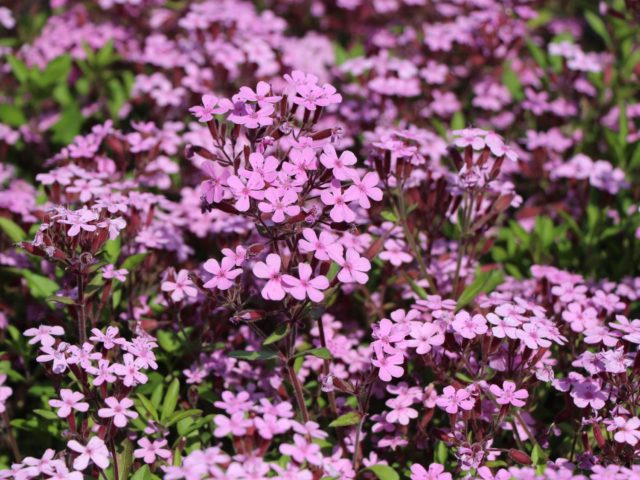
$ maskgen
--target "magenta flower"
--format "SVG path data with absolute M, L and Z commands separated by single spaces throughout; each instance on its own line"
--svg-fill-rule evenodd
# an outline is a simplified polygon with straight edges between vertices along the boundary
M 452 386 L 448 386 L 444 388 L 443 392 L 436 400 L 436 404 L 450 414 L 456 414 L 460 410 L 465 410 L 467 411 L 473 409 L 475 402 L 469 391 L 463 388 L 461 389 L 457 389 Z
M 109 397 L 105 399 L 107 407 L 98 409 L 98 416 L 102 418 L 113 418 L 113 423 L 116 427 L 121 428 L 125 427 L 128 422 L 128 418 L 134 419 L 138 417 L 138 414 L 134 411 L 129 409 L 135 404 L 132 400 L 125 398 L 119 400 L 115 397 Z
M 523 407 L 526 403 L 525 401 L 528 397 L 528 392 L 524 389 L 517 390 L 516 384 L 513 382 L 508 380 L 503 382 L 501 389 L 498 385 L 491 385 L 489 389 L 492 394 L 496 397 L 496 402 L 500 405 L 506 405 L 510 404 L 516 407 Z
M 281 264 L 281 259 L 279 255 L 271 253 L 266 258 L 266 262 L 257 262 L 253 268 L 253 272 L 256 277 L 268 280 L 261 292 L 264 299 L 278 301 L 283 299 L 285 295 L 285 291 L 282 284 L 282 276 L 280 272 Z
M 201 122 L 207 122 L 213 119 L 213 116 L 219 114 L 223 114 L 229 111 L 232 107 L 231 103 L 226 99 L 222 99 L 210 94 L 205 94 L 202 98 L 202 106 L 193 106 L 188 110 Z
M 81 471 L 85 470 L 90 462 L 92 462 L 102 470 L 106 469 L 109 465 L 109 452 L 103 440 L 96 436 L 92 436 L 86 446 L 84 446 L 75 440 L 72 440 L 67 443 L 68 448 L 80 454 L 73 462 L 73 468 Z
M 51 407 L 58 409 L 57 415 L 61 418 L 67 418 L 72 412 L 74 410 L 81 412 L 86 412 L 89 407 L 89 403 L 80 401 L 86 397 L 80 392 L 74 392 L 69 389 L 60 389 L 60 395 L 61 399 L 52 399 L 48 402 Z
M 175 302 L 180 302 L 185 296 L 193 298 L 197 296 L 198 291 L 189 277 L 189 270 L 183 269 L 178 272 L 174 281 L 165 280 L 161 285 L 161 290 L 167 292 L 171 292 L 171 299 Z
M 171 459 L 171 451 L 163 447 L 167 445 L 167 439 L 161 439 L 152 441 L 145 437 L 138 439 L 139 449 L 134 450 L 133 454 L 135 458 L 141 458 L 146 464 L 153 464 L 156 460 L 157 457 L 166 460 Z
M 325 299 L 322 290 L 329 288 L 329 281 L 325 276 L 321 275 L 311 278 L 313 272 L 311 266 L 305 262 L 298 265 L 298 272 L 299 278 L 286 274 L 282 276 L 282 282 L 287 292 L 298 300 L 303 300 L 308 297 L 312 302 L 320 302 Z
M 242 273 L 242 269 L 238 268 L 234 268 L 236 264 L 232 258 L 228 257 L 224 257 L 220 263 L 215 259 L 210 259 L 206 261 L 203 268 L 214 276 L 202 286 L 206 288 L 216 288 L 223 291 L 232 287 L 236 278 Z
M 368 259 L 360 256 L 358 252 L 352 248 L 348 248 L 344 257 L 335 261 L 342 267 L 337 276 L 338 280 L 344 283 L 351 283 L 356 282 L 364 285 L 368 280 L 368 276 L 366 273 L 371 269 L 371 265 Z

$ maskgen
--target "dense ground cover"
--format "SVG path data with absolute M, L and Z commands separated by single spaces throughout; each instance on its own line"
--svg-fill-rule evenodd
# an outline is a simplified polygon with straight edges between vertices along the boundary
M 0 478 L 102 479 L 376 479 L 640 479 L 640 355 L 640 244 L 640 98 L 640 4 L 634 1 L 354 0 L 94 0 L 12 0 L 0 13 Z

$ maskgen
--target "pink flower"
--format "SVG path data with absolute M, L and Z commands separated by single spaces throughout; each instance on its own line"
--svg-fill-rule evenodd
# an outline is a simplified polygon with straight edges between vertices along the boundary
M 255 152 L 249 155 L 249 163 L 252 169 L 248 170 L 242 167 L 238 171 L 240 175 L 246 178 L 256 177 L 256 179 L 271 184 L 277 179 L 279 160 L 273 156 L 268 156 L 265 158 L 261 153 Z
M 443 344 L 445 339 L 443 334 L 440 329 L 433 323 L 412 322 L 411 326 L 410 335 L 413 339 L 407 341 L 407 346 L 416 348 L 416 353 L 422 355 L 431 351 L 432 346 L 438 346 Z
M 376 172 L 367 172 L 361 180 L 359 176 L 355 175 L 351 177 L 353 184 L 347 188 L 345 195 L 348 199 L 348 201 L 358 201 L 361 208 L 369 209 L 371 206 L 369 199 L 376 201 L 381 201 L 383 197 L 383 191 L 377 186 L 381 180 Z
M 488 313 L 486 317 L 489 323 L 493 325 L 492 330 L 492 335 L 497 338 L 503 338 L 507 337 L 513 339 L 517 339 L 517 328 L 521 322 L 511 317 L 500 317 L 494 313 Z
M 242 273 L 242 269 L 238 268 L 235 268 L 235 263 L 233 259 L 229 257 L 224 257 L 220 263 L 215 259 L 210 259 L 206 261 L 203 268 L 214 276 L 202 286 L 206 288 L 216 288 L 220 290 L 226 290 L 232 287 L 236 278 Z
M 108 264 L 101 269 L 103 278 L 106 279 L 111 279 L 115 278 L 117 280 L 121 282 L 126 282 L 126 275 L 129 273 L 127 269 L 115 269 L 115 266 L 112 264 Z
M 398 352 L 397 347 L 393 345 L 404 341 L 406 337 L 408 329 L 405 326 L 394 323 L 388 319 L 384 318 L 378 323 L 373 325 L 373 331 L 372 335 L 376 340 L 375 344 L 380 346 L 386 354 L 394 354 Z
M 307 297 L 314 302 L 320 302 L 325 298 L 321 291 L 327 289 L 329 285 L 329 281 L 325 276 L 321 275 L 311 278 L 313 272 L 311 266 L 305 262 L 298 265 L 298 272 L 299 278 L 285 274 L 282 278 L 282 282 L 285 286 L 285 290 L 297 300 L 303 300 Z
M 293 460 L 300 464 L 307 462 L 313 465 L 321 465 L 323 458 L 319 445 L 312 443 L 300 434 L 294 434 L 293 440 L 293 444 L 281 444 L 279 448 L 280 453 L 291 456 Z
M 298 197 L 296 193 L 292 190 L 288 190 L 281 194 L 276 188 L 270 188 L 264 193 L 264 197 L 268 202 L 260 202 L 258 205 L 259 210 L 266 213 L 273 213 L 271 220 L 275 223 L 281 223 L 285 220 L 287 216 L 291 217 L 300 213 L 300 207 L 296 204 Z
M 463 337 L 468 339 L 472 339 L 479 335 L 486 333 L 488 330 L 486 319 L 480 314 L 476 314 L 472 316 L 466 311 L 462 310 L 455 315 L 455 318 L 451 325 L 454 330 Z
M 394 266 L 398 267 L 404 263 L 409 263 L 414 259 L 410 254 L 406 252 L 406 247 L 403 241 L 389 239 L 384 242 L 384 251 L 379 254 L 379 258 L 383 260 L 388 261 Z
M 614 440 L 620 443 L 626 443 L 632 446 L 636 445 L 640 439 L 640 419 L 634 416 L 628 419 L 620 416 L 614 417 L 611 425 L 607 427 L 607 431 L 615 431 Z
M 122 377 L 123 384 L 128 387 L 134 386 L 138 384 L 143 384 L 147 382 L 148 377 L 139 371 L 143 368 L 143 361 L 139 359 L 134 359 L 133 354 L 127 353 L 123 355 L 124 364 L 116 364 L 113 366 L 113 370 L 118 376 Z
M 404 396 L 398 396 L 398 397 L 391 399 L 386 402 L 387 406 L 392 409 L 386 416 L 386 420 L 390 423 L 397 423 L 401 425 L 408 425 L 411 419 L 417 418 L 418 414 L 417 410 L 411 408 L 413 401 L 412 397 Z
M 365 284 L 368 280 L 368 276 L 366 273 L 371 269 L 371 265 L 368 259 L 360 256 L 358 252 L 352 248 L 347 249 L 345 257 L 337 260 L 336 261 L 342 268 L 336 277 L 343 283 L 349 283 L 356 282 L 360 284 Z
M 31 338 L 28 343 L 32 345 L 40 343 L 44 346 L 50 346 L 54 344 L 55 340 L 54 336 L 60 336 L 65 334 L 64 329 L 60 326 L 55 326 L 41 325 L 36 328 L 30 328 L 25 331 L 24 335 Z
M 489 389 L 492 394 L 496 397 L 496 402 L 500 405 L 506 405 L 510 404 L 516 407 L 523 407 L 526 403 L 524 400 L 528 398 L 528 392 L 524 389 L 516 390 L 516 384 L 511 381 L 504 381 L 501 389 L 498 385 L 491 385 Z
M 224 187 L 230 175 L 230 171 L 221 169 L 216 163 L 206 160 L 200 167 L 209 178 L 201 183 L 202 195 L 207 203 L 218 203 L 222 201 L 225 196 L 225 191 Z
M 148 438 L 144 437 L 138 440 L 138 444 L 141 448 L 134 450 L 134 458 L 142 458 L 145 463 L 150 464 L 154 463 L 157 456 L 167 461 L 171 456 L 171 451 L 162 447 L 167 446 L 167 439 L 154 440 L 152 443 Z
M 171 299 L 175 302 L 180 302 L 185 296 L 192 297 L 196 297 L 198 292 L 192 281 L 189 278 L 189 271 L 185 269 L 181 269 L 176 276 L 175 281 L 164 281 L 161 285 L 161 290 L 167 292 L 171 292 Z
M 606 393 L 602 391 L 600 384 L 596 380 L 588 378 L 575 384 L 570 393 L 576 406 L 583 408 L 590 407 L 596 410 L 603 408 L 608 397 Z
M 218 426 L 214 431 L 214 437 L 221 438 L 231 434 L 234 436 L 242 436 L 246 434 L 248 428 L 252 426 L 253 422 L 249 419 L 245 419 L 245 413 L 241 411 L 231 414 L 230 418 L 223 415 L 216 415 L 213 422 Z
M 331 170 L 335 178 L 342 181 L 345 181 L 357 176 L 355 169 L 350 167 L 358 162 L 353 152 L 345 151 L 338 157 L 336 150 L 332 145 L 329 144 L 324 147 L 322 155 L 320 157 L 320 161 L 326 168 Z M 356 195 L 353 199 L 358 198 L 359 195 L 356 191 Z
M 258 109 L 253 108 L 251 105 L 245 104 L 242 113 L 233 113 L 229 115 L 228 120 L 236 124 L 243 125 L 249 129 L 255 129 L 262 126 L 272 125 L 274 119 L 270 116 L 274 113 L 274 107 L 270 104 L 266 104 Z
M 139 416 L 136 412 L 128 409 L 134 405 L 133 401 L 127 398 L 119 400 L 115 397 L 109 397 L 104 400 L 108 407 L 98 409 L 98 416 L 102 418 L 113 418 L 113 423 L 116 427 L 121 428 L 125 427 L 128 422 L 128 418 L 134 419 Z
M 298 243 L 299 248 L 302 253 L 308 253 L 313 252 L 315 258 L 326 261 L 332 260 L 336 261 L 342 258 L 343 254 L 343 247 L 337 240 L 336 236 L 326 231 L 321 231 L 319 237 L 315 231 L 309 228 L 305 228 L 302 233 L 304 238 L 300 239 Z
M 74 410 L 81 412 L 86 412 L 89 407 L 89 403 L 80 401 L 84 399 L 84 395 L 80 392 L 74 392 L 69 389 L 60 389 L 60 395 L 61 399 L 52 399 L 48 402 L 51 407 L 58 408 L 57 415 L 61 418 L 67 418 L 72 412 Z
M 432 463 L 429 467 L 428 472 L 422 465 L 416 464 L 411 465 L 411 480 L 451 480 L 452 478 L 451 474 L 444 471 L 445 467 L 438 463 Z
M 519 339 L 529 348 L 533 350 L 540 348 L 548 348 L 552 344 L 546 337 L 547 334 L 545 329 L 538 326 L 532 323 L 522 325 L 521 330 L 518 330 L 517 334 Z
M 233 175 L 227 179 L 227 183 L 236 199 L 235 208 L 242 213 L 250 209 L 250 199 L 253 198 L 261 201 L 264 197 L 264 183 L 262 179 L 253 176 L 245 183 L 237 176 Z
M 230 110 L 231 104 L 228 100 L 219 98 L 210 94 L 205 94 L 202 98 L 202 106 L 193 106 L 188 110 L 201 122 L 207 122 L 213 119 L 213 115 L 223 114 Z
M 448 386 L 444 388 L 442 395 L 441 394 L 436 400 L 436 404 L 450 414 L 455 414 L 460 410 L 469 410 L 473 409 L 475 402 L 469 391 L 463 388 L 461 389 L 456 389 L 452 386 Z
M 355 213 L 351 210 L 347 204 L 349 200 L 342 191 L 339 186 L 334 186 L 329 189 L 323 190 L 320 197 L 323 204 L 334 207 L 331 210 L 329 215 L 334 222 L 353 222 L 356 217 Z
M 378 374 L 379 378 L 383 381 L 388 382 L 392 380 L 392 378 L 399 378 L 404 374 L 404 370 L 401 365 L 404 363 L 404 356 L 400 353 L 394 354 L 386 357 L 381 347 L 378 348 L 374 348 L 376 356 L 377 357 L 371 360 L 372 365 L 373 365 L 379 369 Z
M 280 272 L 281 264 L 281 259 L 279 255 L 273 253 L 268 255 L 265 262 L 257 262 L 253 268 L 253 272 L 256 277 L 268 280 L 261 292 L 264 299 L 278 301 L 283 299 L 285 295 L 282 283 L 282 276 Z
M 71 225 L 71 226 L 67 232 L 68 237 L 76 237 L 81 231 L 92 232 L 96 232 L 97 226 L 91 223 L 99 218 L 98 214 L 86 208 L 84 208 L 75 212 L 69 211 L 67 214 L 66 219 L 59 220 L 60 223 Z
M 268 104 L 276 103 L 283 97 L 279 96 L 269 96 L 272 87 L 266 82 L 260 80 L 257 85 L 255 92 L 250 88 L 245 86 L 240 87 L 239 96 L 242 100 L 257 102 L 260 107 L 264 106 Z
M 80 471 L 85 470 L 90 462 L 92 462 L 102 470 L 106 469 L 109 465 L 109 452 L 103 440 L 98 437 L 94 436 L 89 441 L 85 447 L 75 440 L 72 440 L 67 443 L 68 448 L 80 454 L 73 462 L 73 468 Z

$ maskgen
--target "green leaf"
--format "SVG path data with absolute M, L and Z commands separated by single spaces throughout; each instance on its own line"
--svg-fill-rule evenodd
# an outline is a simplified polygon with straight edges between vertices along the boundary
M 29 69 L 24 62 L 11 55 L 6 57 L 8 62 L 11 67 L 11 70 L 18 81 L 22 84 L 28 80 L 29 76 Z
M 66 305 L 76 305 L 76 302 L 72 298 L 64 296 L 49 296 L 44 300 L 48 302 L 58 303 Z
M 343 427 L 355 425 L 359 424 L 362 417 L 361 414 L 355 411 L 352 411 L 347 413 L 340 416 L 329 424 L 330 427 Z
M 54 281 L 45 276 L 34 273 L 27 269 L 21 269 L 20 272 L 27 282 L 31 295 L 36 298 L 41 299 L 45 299 L 52 295 L 60 289 L 59 285 Z
M 587 22 L 594 31 L 600 36 L 609 48 L 613 48 L 613 44 L 604 22 L 599 16 L 594 13 L 590 11 L 585 11 L 585 18 Z
M 526 40 L 526 44 L 532 56 L 536 62 L 541 68 L 546 69 L 547 65 L 547 60 L 545 52 L 538 46 L 530 40 Z
M 261 360 L 267 360 L 277 358 L 278 354 L 274 351 L 268 350 L 260 350 L 258 351 L 231 351 L 228 355 L 233 358 L 250 361 Z
M 39 409 L 34 409 L 34 413 L 48 420 L 59 420 L 59 418 L 55 412 L 49 410 Z
M 287 336 L 290 330 L 289 323 L 283 323 L 276 328 L 276 330 L 263 341 L 263 345 L 267 346 L 277 342 Z
M 434 457 L 437 463 L 439 463 L 443 465 L 446 463 L 448 456 L 448 449 L 446 445 L 443 441 L 439 441 L 437 444 L 435 451 L 435 455 Z
M 105 244 L 104 251 L 106 261 L 111 264 L 115 264 L 120 254 L 121 248 L 121 238 L 119 235 L 117 238 L 112 240 L 108 240 Z
M 50 86 L 60 82 L 66 82 L 68 76 L 71 68 L 71 56 L 67 54 L 56 58 L 47 65 L 42 73 L 35 73 L 36 77 L 34 78 L 39 85 L 46 86 Z
M 173 353 L 180 349 L 181 343 L 178 337 L 174 332 L 163 330 L 159 330 L 156 335 L 159 344 L 161 348 L 169 353 Z
M 131 470 L 133 459 L 133 452 L 134 448 L 133 443 L 128 439 L 123 440 L 123 451 L 117 454 L 118 458 L 118 467 L 119 479 L 125 479 Z
M 303 351 L 296 354 L 293 358 L 306 356 L 311 355 L 321 359 L 328 360 L 332 358 L 329 349 L 322 347 L 318 347 L 320 348 L 315 348 Z
M 457 111 L 453 116 L 452 120 L 451 121 L 451 129 L 454 130 L 460 130 L 464 128 L 466 124 L 464 115 L 462 111 Z
M 20 242 L 26 240 L 26 234 L 22 228 L 17 224 L 10 219 L 5 217 L 0 217 L 0 230 L 12 240 L 12 242 Z
M 502 282 L 503 278 L 502 272 L 498 270 L 491 270 L 484 272 L 477 272 L 474 281 L 469 285 L 465 289 L 457 301 L 457 311 L 470 303 L 482 292 L 487 293 L 491 291 Z
M 146 396 L 141 394 L 137 394 L 137 397 L 140 402 L 142 406 L 153 418 L 157 423 L 159 420 L 158 413 L 156 407 L 152 403 Z
M 202 415 L 202 410 L 196 409 L 187 410 L 176 412 L 165 422 L 165 427 L 169 427 L 184 419 Z
M 131 476 L 131 480 L 151 480 L 151 472 L 148 465 L 144 465 L 139 469 Z
M 398 220 L 396 216 L 393 212 L 387 210 L 383 211 L 380 214 L 383 219 L 394 223 L 398 223 Z
M 96 64 L 100 67 L 106 66 L 114 61 L 116 57 L 114 50 L 113 40 L 109 40 L 95 55 L 95 60 Z
M 26 123 L 27 120 L 20 108 L 14 105 L 6 104 L 0 104 L 0 122 L 14 127 L 18 127 Z
M 379 480 L 399 480 L 400 478 L 398 474 L 392 467 L 385 465 L 374 465 L 366 468 L 377 476 Z
M 626 146 L 628 133 L 628 122 L 627 109 L 625 104 L 622 100 L 618 103 L 619 113 L 619 124 L 618 141 L 623 147 Z
M 174 412 L 177 405 L 180 388 L 180 382 L 176 377 L 171 383 L 164 398 L 161 414 L 161 422 L 166 421 Z
M 509 91 L 512 97 L 518 101 L 522 100 L 524 96 L 522 84 L 518 76 L 512 68 L 510 62 L 506 62 L 503 67 L 502 82 Z
M 81 127 L 84 121 L 84 117 L 75 103 L 66 106 L 63 110 L 59 121 L 53 125 L 52 129 L 53 135 L 53 140 L 58 143 L 65 144 L 71 143 L 75 137 L 80 133 Z
M 126 259 L 125 259 L 120 268 L 128 269 L 130 272 L 136 267 L 141 264 L 148 254 L 148 251 L 143 253 L 135 254 L 130 256 Z

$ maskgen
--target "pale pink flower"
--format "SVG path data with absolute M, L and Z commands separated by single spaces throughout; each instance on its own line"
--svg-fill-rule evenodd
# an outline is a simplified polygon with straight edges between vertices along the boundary
M 204 284 L 204 288 L 216 288 L 220 290 L 226 290 L 232 287 L 236 278 L 243 273 L 241 268 L 234 268 L 236 264 L 232 258 L 228 257 L 224 257 L 220 263 L 215 259 L 210 259 L 206 261 L 203 268 L 214 276 Z
M 167 292 L 171 292 L 171 299 L 175 302 L 181 301 L 185 296 L 193 298 L 197 296 L 198 291 L 189 277 L 189 271 L 185 269 L 181 269 L 177 274 L 174 281 L 165 280 L 161 285 L 161 290 Z
M 352 166 L 356 164 L 357 160 L 354 154 L 349 151 L 345 151 L 338 157 L 336 150 L 331 144 L 326 144 L 320 157 L 320 161 L 325 168 L 332 170 L 334 178 L 343 181 L 349 180 L 356 176 L 357 179 L 357 172 Z M 358 198 L 360 194 L 358 194 L 353 199 Z
M 356 282 L 360 284 L 365 284 L 368 280 L 368 276 L 366 273 L 371 269 L 371 265 L 368 259 L 361 256 L 354 248 L 348 248 L 344 257 L 335 261 L 342 267 L 337 276 L 338 280 L 344 283 L 349 283 Z
M 526 403 L 525 401 L 528 397 L 528 392 L 524 389 L 517 390 L 516 384 L 513 382 L 508 380 L 503 382 L 501 389 L 498 385 L 491 385 L 489 389 L 492 394 L 496 397 L 496 402 L 500 405 L 506 405 L 510 404 L 516 407 L 523 407 Z
M 282 276 L 280 272 L 281 264 L 281 259 L 279 255 L 272 253 L 267 256 L 266 262 L 257 262 L 253 268 L 253 272 L 256 277 L 268 280 L 261 292 L 263 297 L 268 300 L 273 300 L 278 301 L 283 299 L 285 295 L 282 283 Z
M 102 418 L 113 418 L 113 423 L 116 427 L 121 428 L 125 427 L 128 422 L 128 418 L 134 419 L 138 417 L 138 414 L 134 411 L 129 409 L 134 405 L 134 402 L 128 398 L 124 398 L 119 400 L 115 397 L 109 397 L 105 399 L 107 407 L 98 409 L 98 416 Z
M 171 451 L 162 447 L 165 447 L 168 443 L 166 439 L 161 439 L 152 441 L 145 437 L 138 439 L 139 449 L 134 450 L 134 458 L 142 458 L 145 463 L 150 464 L 154 463 L 158 457 L 167 461 L 171 456 Z
M 86 412 L 89 407 L 89 403 L 80 401 L 86 397 L 80 392 L 74 392 L 69 389 L 60 389 L 60 395 L 61 399 L 52 399 L 48 402 L 51 407 L 58 409 L 57 414 L 60 418 L 67 418 L 72 412 L 74 410 L 81 412 Z
M 443 392 L 436 400 L 436 404 L 450 414 L 455 414 L 460 410 L 470 410 L 474 407 L 475 401 L 467 389 L 457 389 L 452 386 L 448 386 L 444 388 Z
M 81 471 L 85 470 L 90 462 L 92 462 L 102 470 L 106 469 L 109 465 L 109 452 L 103 440 L 96 436 L 93 436 L 89 441 L 86 446 L 84 446 L 75 440 L 72 440 L 67 443 L 68 448 L 80 454 L 73 462 L 73 468 Z
M 297 300 L 303 300 L 307 297 L 314 302 L 321 302 L 324 298 L 322 291 L 329 287 L 329 281 L 325 276 L 321 275 L 311 278 L 313 272 L 311 266 L 305 262 L 298 265 L 298 274 L 299 278 L 287 274 L 283 275 L 282 280 L 286 291 Z

